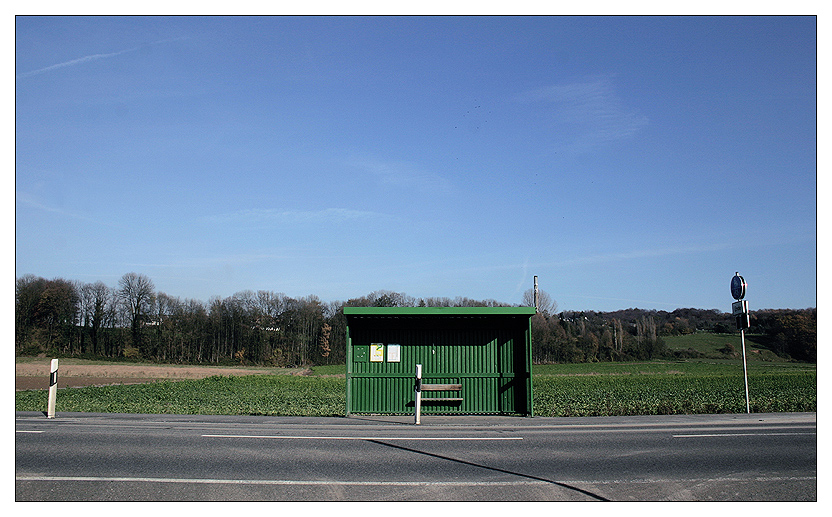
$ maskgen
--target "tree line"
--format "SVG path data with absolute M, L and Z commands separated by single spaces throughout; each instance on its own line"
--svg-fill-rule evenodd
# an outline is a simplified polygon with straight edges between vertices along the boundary
M 416 298 L 384 289 L 346 301 L 324 302 L 314 295 L 296 298 L 272 291 L 241 291 L 227 298 L 213 297 L 207 302 L 158 293 L 151 279 L 142 274 L 126 273 L 113 288 L 100 281 L 90 283 L 25 275 L 16 279 L 15 306 L 15 354 L 119 358 L 186 364 L 254 364 L 286 367 L 344 363 L 346 322 L 343 312 L 344 306 L 413 307 L 488 307 L 511 306 L 497 301 L 442 297 Z M 673 312 L 633 309 L 612 312 L 574 311 L 555 312 L 557 305 L 547 293 L 541 292 L 538 313 L 532 317 L 533 359 L 536 363 L 641 360 L 671 356 L 661 337 L 702 331 L 735 332 L 732 315 L 715 310 L 678 309 Z M 758 334 L 775 353 L 801 360 L 816 361 L 816 309 L 796 310 L 767 310 L 753 312 L 751 333 Z M 525 306 L 533 299 L 531 289 L 524 296 Z

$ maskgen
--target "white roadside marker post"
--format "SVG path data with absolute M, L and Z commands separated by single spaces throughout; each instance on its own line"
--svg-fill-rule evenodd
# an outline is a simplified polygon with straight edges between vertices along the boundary
M 56 399 L 57 391 L 58 359 L 52 359 L 51 362 L 49 388 L 47 414 L 47 418 L 54 418 L 55 416 Z
M 422 364 L 417 364 L 416 367 L 415 395 L 415 425 L 420 425 L 421 399 L 421 388 L 422 368 Z

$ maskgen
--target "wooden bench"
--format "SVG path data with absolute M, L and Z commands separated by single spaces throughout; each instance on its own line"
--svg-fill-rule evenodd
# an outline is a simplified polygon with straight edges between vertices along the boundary
M 456 391 L 458 392 L 462 390 L 462 384 L 421 384 L 421 392 L 429 391 L 433 392 L 444 391 Z M 464 401 L 462 397 L 421 397 L 421 403 L 451 403 L 460 402 Z

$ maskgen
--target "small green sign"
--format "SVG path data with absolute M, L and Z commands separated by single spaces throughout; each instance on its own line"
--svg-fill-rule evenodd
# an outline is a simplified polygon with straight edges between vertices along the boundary
M 364 363 L 368 362 L 369 354 L 369 346 L 364 345 L 362 346 L 355 346 L 353 352 L 354 357 L 354 361 L 360 363 Z

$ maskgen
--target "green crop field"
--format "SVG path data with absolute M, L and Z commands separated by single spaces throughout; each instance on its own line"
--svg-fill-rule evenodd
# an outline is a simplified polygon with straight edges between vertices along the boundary
M 254 375 L 250 376 L 214 376 L 198 380 L 162 381 L 143 384 L 60 389 L 57 398 L 57 410 L 68 412 L 86 412 L 166 414 L 325 416 L 343 415 L 345 411 L 344 389 L 346 384 L 343 378 L 327 377 L 305 377 L 282 375 Z M 47 390 L 30 390 L 16 393 L 16 411 L 43 411 L 46 404 Z
M 551 365 L 538 365 L 534 367 L 534 413 L 539 416 L 609 416 L 659 414 L 721 413 L 742 413 L 746 411 L 743 373 L 741 360 L 717 359 L 696 361 L 655 361 L 639 363 L 594 363 Z M 752 412 L 778 412 L 817 411 L 816 365 L 803 363 L 774 363 L 759 361 L 749 363 L 749 398 Z
M 536 416 L 603 416 L 708 413 L 745 413 L 745 396 L 741 362 L 734 360 L 708 361 L 660 361 L 637 363 L 595 363 L 556 365 L 535 365 L 534 370 L 534 411 Z M 339 416 L 345 413 L 345 391 L 344 366 L 314 367 L 312 376 L 258 375 L 234 377 L 216 376 L 200 380 L 164 381 L 145 384 L 60 389 L 56 408 L 60 412 L 107 412 L 130 413 L 319 416 Z M 817 411 L 816 365 L 803 363 L 770 363 L 761 361 L 749 364 L 749 387 L 752 412 Z M 17 411 L 45 411 L 47 390 L 16 391 L 15 406 Z
M 744 385 L 742 375 L 641 374 L 635 375 L 540 376 L 535 379 L 535 414 L 539 416 L 607 416 L 669 414 L 742 413 L 746 411 Z M 749 375 L 750 406 L 752 412 L 817 411 L 816 375 L 806 372 Z

